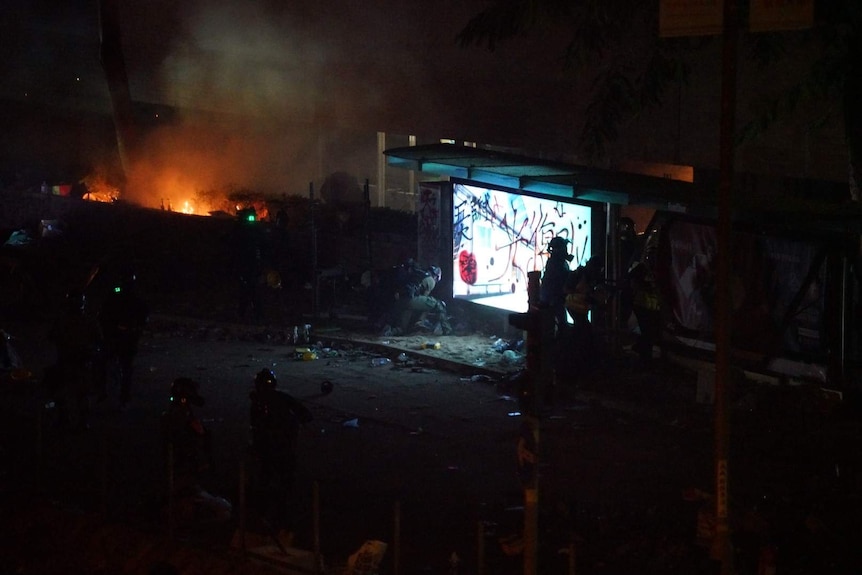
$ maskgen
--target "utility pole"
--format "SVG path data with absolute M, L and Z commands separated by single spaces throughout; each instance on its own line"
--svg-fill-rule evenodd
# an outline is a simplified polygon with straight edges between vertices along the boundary
M 314 191 L 314 185 L 311 181 L 309 184 L 309 204 L 311 232 L 312 255 L 313 291 L 313 306 L 312 304 L 313 318 L 317 320 L 319 312 L 319 284 L 318 257 L 318 249 Z
M 539 298 L 541 271 L 529 271 L 528 275 L 528 312 L 509 315 L 509 322 L 513 327 L 526 331 L 526 372 L 521 378 L 519 391 L 523 423 L 517 449 L 519 472 L 524 489 L 524 526 L 523 530 L 524 552 L 524 575 L 536 575 L 538 563 L 539 467 L 539 416 L 544 376 L 542 366 L 542 340 L 551 314 L 539 307 Z
M 720 562 L 720 575 L 728 575 L 733 572 L 728 515 L 729 470 L 728 463 L 730 437 L 728 403 L 728 382 L 730 376 L 731 330 L 730 272 L 732 247 L 733 176 L 734 168 L 734 133 L 736 90 L 736 72 L 738 41 L 738 19 L 737 0 L 724 0 L 723 15 L 720 141 L 720 178 L 718 202 L 717 242 L 716 311 L 715 319 L 716 364 L 714 411 L 715 459 L 715 510 L 716 522 L 712 553 L 712 557 Z

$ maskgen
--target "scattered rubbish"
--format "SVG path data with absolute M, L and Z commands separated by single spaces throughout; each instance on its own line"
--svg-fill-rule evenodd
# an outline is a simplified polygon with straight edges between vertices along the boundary
M 468 379 L 473 382 L 490 382 L 494 380 L 489 376 L 484 374 L 475 374 Z
M 393 362 L 388 358 L 382 357 L 378 357 L 371 360 L 371 367 L 380 367 L 389 365 Z
M 519 352 L 523 350 L 524 344 L 524 340 L 515 340 L 509 341 L 499 338 L 493 342 L 491 346 L 493 350 L 500 353 L 504 353 L 507 351 Z
M 397 357 L 397 361 L 400 363 L 405 363 L 407 362 L 409 358 L 408 358 L 407 354 L 402 352 Z
M 513 364 L 519 362 L 521 358 L 515 351 L 511 350 L 505 350 L 502 355 L 502 359 L 503 363 Z
M 327 395 L 331 393 L 333 390 L 333 384 L 332 382 L 328 380 L 324 380 L 321 384 L 321 392 L 323 395 Z
M 380 565 L 387 549 L 387 543 L 377 540 L 366 540 L 360 548 L 360 549 L 349 557 L 347 566 L 346 575 L 371 575 L 377 573 Z
M 433 349 L 437 350 L 441 349 L 441 345 L 440 342 L 427 341 L 427 342 L 422 343 L 420 347 L 422 349 Z
M 296 360 L 307 361 L 319 359 L 316 352 L 310 348 L 303 347 L 295 349 L 294 356 Z
M 353 418 L 355 419 L 348 420 L 342 423 L 343 427 L 358 428 L 359 426 L 359 422 L 358 418 Z

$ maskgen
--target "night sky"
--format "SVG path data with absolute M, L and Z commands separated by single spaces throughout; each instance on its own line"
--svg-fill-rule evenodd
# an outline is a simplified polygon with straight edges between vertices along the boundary
M 481 47 L 460 48 L 455 36 L 484 5 L 478 0 L 348 2 L 238 0 L 121 0 L 120 7 L 123 47 L 132 98 L 160 130 L 150 135 L 136 168 L 139 178 L 168 189 L 177 186 L 207 188 L 228 180 L 237 185 L 275 189 L 295 175 L 294 188 L 304 189 L 310 175 L 320 175 L 319 129 L 341 130 L 328 138 L 346 149 L 355 134 L 373 134 L 417 135 L 421 141 L 449 138 L 500 146 L 553 148 L 552 138 L 575 139 L 576 130 L 566 128 L 576 115 L 577 92 L 560 73 L 559 50 L 545 38 L 521 40 L 491 52 Z M 109 118 L 111 101 L 99 59 L 98 0 L 13 0 L 5 3 L 0 45 L 7 56 L 0 98 L 19 105 L 93 113 Z M 110 140 L 87 119 L 74 126 L 75 136 L 91 143 L 80 146 L 78 165 L 106 152 L 88 151 Z M 353 166 L 375 164 L 348 151 L 337 169 L 359 172 Z M 376 174 L 364 172 L 355 174 L 360 180 Z M 30 131 L 45 132 L 43 124 Z
M 493 53 L 481 48 L 459 48 L 454 40 L 457 33 L 482 7 L 482 2 L 436 1 L 319 2 L 310 0 L 283 2 L 278 0 L 212 1 L 125 0 L 121 2 L 122 34 L 133 99 L 188 109 L 271 119 L 302 120 L 320 119 L 344 125 L 405 134 L 433 132 L 474 139 L 509 131 L 517 140 L 524 109 L 534 110 L 541 119 L 542 102 L 562 95 L 555 52 L 541 42 L 521 42 Z M 98 56 L 98 0 L 11 0 L 4 10 L 14 16 L 3 19 L 3 51 L 10 55 L 1 94 L 7 98 L 47 98 L 53 103 L 105 107 L 109 104 Z

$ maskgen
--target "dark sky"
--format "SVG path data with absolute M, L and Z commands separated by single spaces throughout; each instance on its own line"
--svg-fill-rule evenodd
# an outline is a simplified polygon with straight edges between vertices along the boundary
M 303 0 L 119 0 L 124 53 L 132 96 L 136 102 L 174 107 L 179 122 L 151 137 L 135 168 L 144 182 L 158 181 L 160 189 L 183 187 L 205 188 L 227 180 L 243 186 L 278 188 L 304 189 L 310 178 L 323 175 L 316 131 L 320 125 L 369 134 L 373 153 L 375 132 L 418 136 L 421 142 L 444 137 L 526 149 L 565 148 L 578 132 L 568 125 L 577 117 L 578 94 L 560 73 L 559 50 L 544 39 L 514 42 L 493 53 L 481 48 L 460 48 L 454 38 L 483 5 L 482 0 L 380 0 L 367 2 Z M 6 55 L 0 98 L 45 103 L 66 109 L 110 112 L 110 100 L 99 58 L 98 0 L 7 0 L 0 30 L 0 47 Z M 326 172 L 344 169 L 362 179 L 376 176 L 375 156 L 355 158 L 347 151 Z M 335 143 L 347 145 L 339 135 Z
M 330 118 L 337 123 L 403 133 L 420 133 L 432 129 L 475 140 L 506 122 L 515 133 L 526 108 L 540 116 L 550 98 L 564 98 L 567 92 L 557 79 L 556 51 L 542 51 L 542 43 L 520 43 L 494 54 L 480 48 L 462 49 L 455 44 L 455 35 L 482 6 L 479 1 L 447 0 L 353 2 L 349 1 L 282 0 L 121 0 L 122 33 L 133 98 L 137 100 L 226 113 L 292 119 Z M 38 91 L 41 97 L 74 101 L 78 105 L 107 105 L 107 96 L 98 60 L 97 0 L 14 0 L 5 3 L 13 17 L 5 20 L 2 43 L 11 56 L 2 94 L 17 97 Z

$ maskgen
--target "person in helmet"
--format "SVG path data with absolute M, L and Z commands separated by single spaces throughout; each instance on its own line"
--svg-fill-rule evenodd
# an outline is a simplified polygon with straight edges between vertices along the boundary
M 83 291 L 73 290 L 66 294 L 63 311 L 49 331 L 48 338 L 56 347 L 56 362 L 45 371 L 45 386 L 54 399 L 59 415 L 58 424 L 74 431 L 87 430 L 90 397 L 94 387 L 94 365 L 99 355 L 103 340 L 102 333 L 96 320 L 90 315 L 87 305 L 87 298 Z
M 555 336 L 562 333 L 568 325 L 565 303 L 565 283 L 570 271 L 569 264 L 574 257 L 568 253 L 568 239 L 556 235 L 548 244 L 547 249 L 549 256 L 542 275 L 540 291 L 540 303 L 549 308 L 554 318 L 555 330 Z
M 205 402 L 199 391 L 199 382 L 186 377 L 179 377 L 172 382 L 168 407 L 161 415 L 162 440 L 166 469 L 172 479 L 173 487 L 173 495 L 182 497 L 192 495 L 200 491 L 200 481 L 203 474 L 211 465 L 211 442 L 209 432 L 195 413 L 193 408 L 203 406 Z
M 119 388 L 119 396 L 121 407 L 125 408 L 130 400 L 135 358 L 137 354 L 140 339 L 147 323 L 149 314 L 149 305 L 137 290 L 137 274 L 130 268 L 124 268 L 105 296 L 98 317 L 105 340 L 104 361 L 104 373 L 98 399 L 106 399 L 109 382 Z
M 274 530 L 291 530 L 291 516 L 290 507 L 296 474 L 296 460 L 299 429 L 313 419 L 312 413 L 296 398 L 278 387 L 277 379 L 273 371 L 265 368 L 255 375 L 254 388 L 250 393 L 250 450 L 257 463 L 257 473 L 254 496 L 265 520 L 269 521 Z
M 432 264 L 427 270 L 417 266 L 410 260 L 404 266 L 407 270 L 406 284 L 397 292 L 395 305 L 396 311 L 397 324 L 392 335 L 401 335 L 409 333 L 416 327 L 431 332 L 435 335 L 451 335 L 452 329 L 449 320 L 445 303 L 431 295 L 442 277 L 442 268 Z
M 576 372 L 580 374 L 585 373 L 595 366 L 598 355 L 598 350 L 595 344 L 589 313 L 606 305 L 606 294 L 602 289 L 604 268 L 603 259 L 599 256 L 592 256 L 584 265 L 580 266 L 569 274 L 565 286 L 566 295 L 565 304 L 566 308 L 573 320 L 571 340 L 572 353 L 568 354 L 568 359 L 576 362 Z

